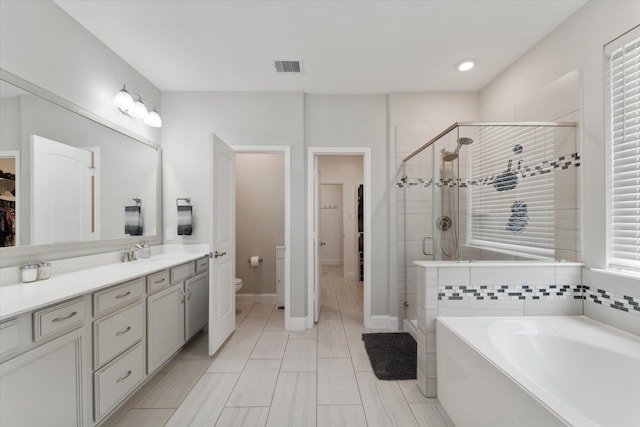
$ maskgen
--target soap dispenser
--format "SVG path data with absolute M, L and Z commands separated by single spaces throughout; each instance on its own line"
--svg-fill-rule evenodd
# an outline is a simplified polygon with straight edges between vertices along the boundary
M 140 253 L 140 257 L 141 259 L 145 259 L 150 258 L 151 254 L 151 249 L 147 241 L 146 240 L 143 242 L 142 249 L 138 252 Z

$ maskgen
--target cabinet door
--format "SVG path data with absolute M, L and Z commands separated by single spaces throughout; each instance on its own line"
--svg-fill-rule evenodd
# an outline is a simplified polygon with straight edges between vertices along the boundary
M 87 387 L 87 378 L 83 364 L 84 346 L 88 345 L 88 335 L 85 328 L 81 328 L 29 351 L 0 365 L 0 426 L 10 426 L 14 427 L 25 426 L 82 426 L 89 407 L 85 402 L 85 394 L 90 393 Z
M 147 302 L 147 333 L 148 341 L 147 350 L 148 358 L 147 369 L 148 373 L 152 373 L 164 362 L 176 352 L 185 343 L 184 322 L 184 298 L 183 285 L 180 284 L 148 297 Z
M 208 320 L 208 313 L 209 277 L 207 272 L 190 279 L 185 282 L 186 301 L 186 339 L 190 338 L 201 329 L 205 326 Z

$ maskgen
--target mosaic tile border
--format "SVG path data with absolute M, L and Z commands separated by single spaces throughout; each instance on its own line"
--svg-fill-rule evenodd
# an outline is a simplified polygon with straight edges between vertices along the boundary
M 441 179 L 434 183 L 434 179 L 422 178 L 411 178 L 403 177 L 395 184 L 400 188 L 428 188 L 434 185 L 438 188 L 447 187 L 452 188 L 457 186 L 461 188 L 465 188 L 472 186 L 493 185 L 497 177 L 505 172 L 500 172 L 499 174 L 477 179 L 460 178 L 456 179 Z M 526 166 L 521 171 L 521 177 L 523 178 L 546 174 L 558 169 L 565 170 L 572 166 L 576 168 L 580 166 L 580 156 L 578 152 L 567 156 L 563 156 L 551 161 L 544 161 L 538 165 Z
M 609 307 L 627 313 L 635 314 L 640 316 L 640 298 L 633 298 L 635 297 L 619 294 L 598 288 L 593 289 L 589 286 L 583 284 L 583 288 L 585 291 L 585 298 L 587 301 Z
M 478 285 L 474 286 L 468 285 L 440 285 L 438 288 L 438 301 L 447 300 L 451 301 L 460 300 L 475 301 L 490 300 L 518 300 L 565 299 L 584 299 L 582 285 Z

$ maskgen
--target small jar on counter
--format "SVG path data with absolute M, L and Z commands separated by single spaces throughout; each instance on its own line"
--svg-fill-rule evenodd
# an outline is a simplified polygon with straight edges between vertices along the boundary
M 28 264 L 21 267 L 21 272 L 22 282 L 25 283 L 33 282 L 37 280 L 38 276 L 38 265 L 32 264 Z
M 42 261 L 38 266 L 37 273 L 37 278 L 38 280 L 42 280 L 49 279 L 51 274 L 51 262 Z

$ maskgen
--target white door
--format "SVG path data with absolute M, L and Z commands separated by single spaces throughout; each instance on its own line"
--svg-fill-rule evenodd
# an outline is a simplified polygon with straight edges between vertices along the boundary
M 314 156 L 314 221 L 314 255 L 313 259 L 315 299 L 314 316 L 314 321 L 318 323 L 321 304 L 321 279 L 320 256 L 320 250 L 321 244 L 319 236 L 320 236 L 320 188 L 321 176 L 318 163 L 318 157 Z
M 343 210 L 342 206 L 343 202 L 343 188 L 342 184 L 321 184 L 321 191 L 320 227 L 321 233 L 320 239 L 321 243 L 320 258 L 320 265 L 343 265 Z
M 209 322 L 209 354 L 213 355 L 235 329 L 235 151 L 214 135 L 213 140 L 212 174 L 212 226 L 211 249 L 213 253 L 213 258 L 210 264 Z
M 86 241 L 93 239 L 92 200 L 93 182 L 92 152 L 80 149 L 32 134 L 31 139 L 32 164 L 31 171 L 31 215 L 32 220 L 31 235 L 31 244 L 45 244 Z

